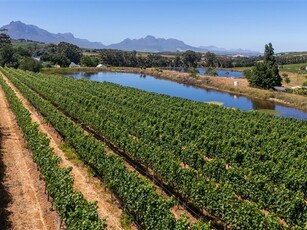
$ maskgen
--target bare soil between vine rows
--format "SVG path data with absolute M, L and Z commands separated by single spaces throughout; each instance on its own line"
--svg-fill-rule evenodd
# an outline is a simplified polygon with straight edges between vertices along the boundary
M 118 204 L 111 199 L 111 194 L 106 190 L 104 186 L 99 179 L 90 175 L 87 168 L 83 165 L 77 165 L 67 159 L 64 153 L 59 146 L 62 142 L 59 134 L 50 126 L 45 122 L 41 114 L 36 111 L 36 110 L 23 96 L 7 78 L 2 74 L 3 78 L 7 83 L 15 92 L 17 96 L 22 102 L 24 106 L 28 109 L 31 115 L 32 121 L 33 121 L 39 124 L 39 130 L 47 135 L 50 140 L 50 146 L 53 148 L 56 155 L 61 158 L 61 167 L 72 167 L 71 175 L 74 177 L 74 188 L 82 193 L 87 201 L 93 202 L 97 202 L 99 216 L 106 219 L 107 229 L 123 229 L 121 226 L 121 221 L 122 211 L 119 207 Z M 55 228 L 49 228 L 52 229 L 57 229 Z
M 2 135 L 1 146 L 0 152 L 1 152 L 3 175 L 3 187 L 2 194 L 6 196 L 1 198 L 7 202 L 2 203 L 1 222 L 0 229 L 40 229 L 38 230 L 58 229 L 60 221 L 57 213 L 53 210 L 51 205 L 45 192 L 45 184 L 39 177 L 40 174 L 34 162 L 32 161 L 31 154 L 26 148 L 26 144 L 19 129 L 14 116 L 5 97 L 4 90 L 0 86 L 0 131 Z

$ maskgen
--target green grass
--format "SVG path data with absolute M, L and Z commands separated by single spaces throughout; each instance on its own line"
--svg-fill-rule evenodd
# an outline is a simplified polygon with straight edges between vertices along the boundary
M 96 173 L 88 166 L 86 167 L 87 171 L 89 177 L 95 177 L 96 175 Z
M 121 216 L 121 220 L 120 221 L 121 225 L 125 230 L 129 230 L 131 229 L 131 225 L 133 222 L 133 220 L 131 216 L 129 215 L 124 211 Z
M 235 67 L 231 68 L 218 68 L 220 69 L 229 70 L 243 72 L 245 70 L 250 70 L 254 67 Z
M 301 64 L 289 64 L 280 66 L 280 69 L 279 70 L 283 72 L 288 72 L 300 74 L 307 74 L 307 70 L 305 68 L 307 67 L 307 63 L 303 63 Z
M 223 106 L 225 104 L 223 102 L 213 101 L 209 101 L 211 102 L 207 102 L 205 103 L 218 105 L 220 106 Z
M 73 149 L 68 146 L 65 142 L 64 142 L 60 144 L 59 147 L 64 153 L 65 157 L 74 164 L 79 166 L 83 166 L 84 165 L 83 161 L 79 159 L 79 158 Z
M 26 42 L 12 41 L 12 44 L 14 48 L 16 48 L 20 47 L 26 49 L 32 46 L 33 47 L 37 47 L 35 48 L 41 49 L 45 48 L 46 44 L 39 43 L 35 42 Z

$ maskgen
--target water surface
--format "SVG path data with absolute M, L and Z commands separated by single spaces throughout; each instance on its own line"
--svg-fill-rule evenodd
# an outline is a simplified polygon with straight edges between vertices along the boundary
M 218 76 L 225 77 L 242 78 L 244 78 L 243 72 L 228 70 L 219 69 L 215 69 L 215 70 L 218 74 Z M 204 72 L 208 69 L 206 68 L 198 68 L 199 74 L 204 74 Z M 210 75 L 209 73 L 208 75 Z
M 243 72 L 230 70 L 218 69 L 214 69 L 202 68 L 197 68 L 198 72 L 203 75 L 207 70 L 208 70 L 208 73 L 206 73 L 206 75 L 210 75 L 210 72 L 213 70 L 215 70 L 218 74 L 219 75 L 215 77 L 221 77 L 238 78 L 244 78 Z M 185 68 L 180 68 L 182 69 L 173 69 L 173 70 L 181 72 L 189 72 L 189 70 Z
M 65 76 L 72 76 L 77 79 L 84 78 L 95 81 L 101 82 L 105 81 L 120 84 L 120 85 L 132 87 L 151 92 L 169 95 L 202 102 L 215 102 L 222 103 L 225 107 L 237 108 L 243 110 L 257 110 L 273 112 L 275 111 L 276 116 L 292 117 L 294 118 L 307 120 L 307 113 L 297 109 L 284 106 L 268 101 L 248 98 L 248 97 L 239 95 L 222 92 L 210 89 L 204 89 L 182 84 L 171 81 L 138 74 L 128 73 L 105 72 L 93 73 L 80 73 L 69 74 Z

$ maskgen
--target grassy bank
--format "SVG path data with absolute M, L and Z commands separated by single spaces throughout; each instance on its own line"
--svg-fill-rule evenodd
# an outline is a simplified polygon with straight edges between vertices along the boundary
M 151 68 L 143 69 L 139 68 L 121 67 L 110 67 L 108 68 L 59 68 L 43 69 L 43 73 L 47 73 L 66 74 L 76 72 L 96 72 L 100 71 L 121 72 L 137 73 L 141 74 L 150 75 L 159 78 L 166 79 L 180 83 L 191 85 L 202 88 L 209 88 L 221 91 L 226 92 L 243 95 L 248 97 L 261 99 L 274 101 L 281 104 L 292 107 L 307 111 L 307 98 L 303 96 L 274 91 L 272 90 L 265 90 L 249 87 L 246 79 L 235 79 L 223 77 L 214 77 L 201 75 L 197 75 L 197 78 L 191 77 L 189 73 L 183 73 L 167 70 L 163 70 L 156 68 Z M 234 81 L 238 81 L 240 85 L 236 86 L 233 85 Z
M 307 63 L 302 63 L 300 64 L 289 64 L 280 66 L 280 71 L 285 72 L 295 73 L 300 74 L 307 74 L 307 69 L 306 71 Z

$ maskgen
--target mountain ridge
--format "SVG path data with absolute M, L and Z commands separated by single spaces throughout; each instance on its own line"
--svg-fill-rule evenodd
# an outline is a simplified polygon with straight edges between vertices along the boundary
M 92 42 L 86 39 L 77 38 L 71 33 L 52 33 L 39 27 L 35 25 L 28 25 L 20 21 L 13 21 L 6 25 L 1 27 L 0 29 L 6 29 L 9 36 L 13 39 L 23 39 L 47 43 L 51 43 L 68 42 L 76 45 L 82 48 L 97 49 L 118 49 L 128 51 L 137 50 L 135 51 L 152 52 L 171 52 L 191 50 L 199 52 L 206 52 L 208 51 L 220 54 L 253 55 L 259 55 L 260 53 L 255 51 L 239 49 L 232 49 L 228 50 L 223 48 L 219 48 L 215 46 L 208 46 L 194 47 L 174 38 L 164 39 L 166 38 L 157 38 L 151 35 L 147 35 L 146 37 L 137 39 L 133 39 L 127 38 L 120 42 L 109 45 L 105 45 L 100 42 Z
M 186 44 L 182 41 L 172 38 L 168 39 L 161 38 L 157 38 L 151 35 L 148 35 L 144 38 L 136 39 L 130 39 L 128 38 L 123 40 L 122 42 L 109 45 L 108 48 L 115 49 L 119 49 L 129 51 L 133 50 L 140 51 L 158 52 L 175 51 L 179 51 L 194 50 L 198 48 L 191 46 L 190 46 Z

